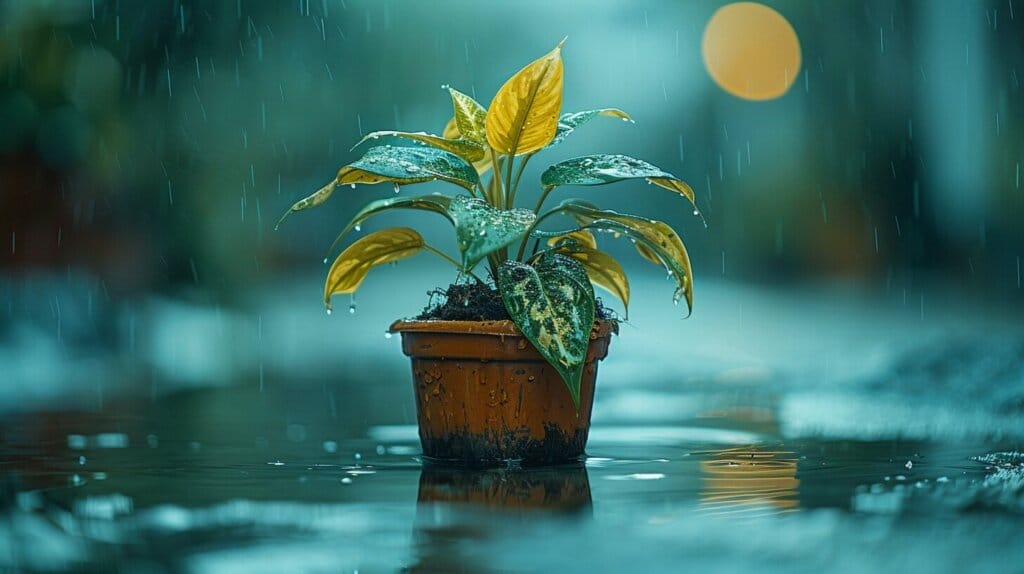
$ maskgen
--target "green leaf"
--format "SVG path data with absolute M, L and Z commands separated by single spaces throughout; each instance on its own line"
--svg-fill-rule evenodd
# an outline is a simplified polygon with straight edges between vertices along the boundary
M 468 272 L 482 259 L 491 253 L 525 237 L 536 217 L 533 212 L 525 209 L 499 210 L 491 207 L 484 200 L 462 196 L 450 197 L 439 194 L 432 194 L 418 197 L 396 197 L 371 202 L 356 214 L 332 245 L 332 251 L 348 233 L 368 219 L 383 212 L 394 209 L 413 209 L 431 211 L 445 216 L 455 227 L 458 247 L 462 255 L 462 268 Z
M 404 132 L 387 130 L 373 132 L 363 137 L 353 148 L 354 149 L 368 140 L 374 140 L 384 137 L 391 137 L 402 138 L 423 143 L 433 147 L 456 155 L 471 163 L 483 159 L 486 150 L 481 144 L 462 138 L 450 139 L 440 136 L 429 134 L 425 132 Z
M 693 293 L 692 288 L 693 283 L 692 270 L 688 254 L 682 241 L 676 232 L 668 225 L 663 222 L 601 209 L 586 201 L 573 199 L 564 201 L 555 210 L 565 212 L 572 216 L 583 229 L 609 231 L 617 235 L 624 235 L 645 248 L 648 253 L 641 252 L 645 257 L 649 254 L 657 257 L 669 272 L 677 285 L 672 301 L 676 303 L 682 298 L 686 300 L 688 312 L 692 312 Z M 566 231 L 554 233 L 534 231 L 534 235 L 541 237 L 550 237 L 567 233 Z
M 653 184 L 680 194 L 687 198 L 694 207 L 695 213 L 699 214 L 695 202 L 694 192 L 687 184 L 673 175 L 645 161 L 622 155 L 599 154 L 570 159 L 551 166 L 543 172 L 541 179 L 543 186 L 582 185 L 586 186 L 601 185 L 632 179 L 644 179 Z
M 628 122 L 633 123 L 632 118 L 624 111 L 614 108 L 605 108 L 578 112 L 564 113 L 559 119 L 555 138 L 545 147 L 550 148 L 559 144 L 577 128 L 588 122 L 595 117 L 600 116 L 616 117 Z
M 455 125 L 463 138 L 483 146 L 487 145 L 486 132 L 486 110 L 471 97 L 452 88 L 448 88 L 452 99 Z
M 500 210 L 492 207 L 481 199 L 457 196 L 452 201 L 449 211 L 450 218 L 456 228 L 457 242 L 463 258 L 462 264 L 464 269 L 468 271 L 489 254 L 515 242 L 523 239 L 536 219 L 535 212 L 525 209 Z
M 395 147 L 388 145 L 370 148 L 359 160 L 341 168 L 335 179 L 316 192 L 294 204 L 279 220 L 275 229 L 292 213 L 319 206 L 328 200 L 338 186 L 347 184 L 354 188 L 357 183 L 370 184 L 390 182 L 396 185 L 405 185 L 437 180 L 450 182 L 470 190 L 479 184 L 479 177 L 476 170 L 464 160 L 456 155 L 437 149 L 426 147 Z
M 392 228 L 371 233 L 353 243 L 338 256 L 328 272 L 325 283 L 324 302 L 329 312 L 332 308 L 330 299 L 333 294 L 355 293 L 371 269 L 380 265 L 413 256 L 423 249 L 424 243 L 419 233 L 409 228 Z
M 581 379 L 595 317 L 594 293 L 586 272 L 578 262 L 563 255 L 548 253 L 541 256 L 534 266 L 510 260 L 502 263 L 498 270 L 498 284 L 505 306 L 517 327 L 562 377 L 577 408 L 579 408 Z

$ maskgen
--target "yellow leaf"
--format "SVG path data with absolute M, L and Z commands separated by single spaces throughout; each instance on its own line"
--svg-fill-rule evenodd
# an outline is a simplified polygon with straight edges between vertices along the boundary
M 553 247 L 563 240 L 567 239 L 576 241 L 579 246 L 593 249 L 597 248 L 596 240 L 593 234 L 589 230 L 581 229 L 569 233 L 548 239 L 548 245 Z
M 354 293 L 361 284 L 370 270 L 374 267 L 386 263 L 400 260 L 416 254 L 424 247 L 423 238 L 415 230 L 408 228 L 391 228 L 369 234 L 355 242 L 342 252 L 336 259 L 328 272 L 325 284 L 324 300 L 328 310 L 332 308 L 330 299 L 333 294 Z
M 630 290 L 627 277 L 621 265 L 607 253 L 588 247 L 567 248 L 564 254 L 576 259 L 586 271 L 592 283 L 604 289 L 619 298 L 623 303 L 627 319 L 630 294 Z
M 462 137 L 454 115 L 447 123 L 443 132 L 443 137 L 447 139 L 458 139 Z M 488 153 L 484 153 L 482 158 L 472 163 L 480 176 L 481 176 L 491 169 L 492 165 L 491 158 Z M 484 145 L 487 145 L 485 140 Z
M 520 155 L 534 152 L 548 145 L 556 135 L 563 91 L 563 66 L 561 52 L 564 39 L 552 51 L 531 63 L 511 77 L 499 90 L 489 106 L 486 119 L 486 137 L 491 147 L 498 153 Z
M 662 262 L 658 255 L 645 245 L 643 243 L 637 242 L 635 246 L 640 255 L 651 262 L 660 267 L 664 267 Z
M 486 145 L 486 110 L 477 102 L 473 98 L 454 89 L 448 88 L 452 98 L 454 114 L 453 118 L 456 123 L 457 128 L 462 137 L 481 145 Z M 446 128 L 446 138 L 448 129 Z
M 680 194 L 687 198 L 693 207 L 694 211 L 694 215 L 699 215 L 703 221 L 703 216 L 698 209 L 695 202 L 695 196 L 694 192 L 690 186 L 684 182 L 678 179 L 663 177 L 652 177 L 647 180 L 653 184 L 663 188 Z

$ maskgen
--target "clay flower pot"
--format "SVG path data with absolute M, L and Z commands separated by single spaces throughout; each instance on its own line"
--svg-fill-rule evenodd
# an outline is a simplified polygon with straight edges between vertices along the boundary
M 525 464 L 548 464 L 578 459 L 583 456 L 588 435 L 598 362 L 606 356 L 612 333 L 617 332 L 617 324 L 598 320 L 593 327 L 581 384 L 580 403 L 578 411 L 561 377 L 520 333 L 511 321 L 396 321 L 389 330 L 401 333 L 403 353 L 411 357 L 420 437 L 424 455 L 436 460 L 482 465 L 518 460 Z

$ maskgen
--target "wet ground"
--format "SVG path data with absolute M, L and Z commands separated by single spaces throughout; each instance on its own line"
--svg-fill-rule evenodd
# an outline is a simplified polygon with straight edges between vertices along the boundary
M 638 300 L 600 373 L 588 460 L 557 468 L 472 470 L 432 466 L 419 459 L 407 364 L 395 341 L 385 340 L 382 295 L 360 299 L 358 314 L 328 320 L 314 305 L 291 309 L 282 303 L 283 290 L 273 285 L 257 296 L 259 312 L 232 315 L 160 302 L 136 308 L 133 352 L 109 351 L 116 359 L 56 374 L 68 384 L 22 379 L 4 389 L 9 399 L 31 387 L 33 399 L 20 406 L 8 401 L 1 424 L 0 569 L 33 571 L 117 569 L 136 572 L 259 572 L 778 571 L 1024 572 L 1024 335 L 1011 312 L 944 305 L 940 295 L 905 303 L 903 294 L 871 296 L 819 289 L 810 294 L 778 293 L 707 282 L 694 319 L 667 321 L 666 297 Z M 14 357 L 41 343 L 9 338 L 6 347 L 8 372 L 35 372 Z M 175 356 L 145 353 L 172 340 Z

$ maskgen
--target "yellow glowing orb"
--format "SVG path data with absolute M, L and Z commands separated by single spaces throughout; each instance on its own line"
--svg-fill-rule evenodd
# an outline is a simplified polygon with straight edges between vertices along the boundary
M 801 53 L 798 37 L 793 27 L 782 15 L 770 7 L 754 2 L 738 2 L 724 6 L 715 12 L 705 28 L 702 43 L 703 58 L 709 74 L 722 89 L 735 96 L 750 100 L 770 100 L 785 94 L 800 71 Z

